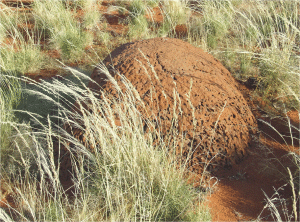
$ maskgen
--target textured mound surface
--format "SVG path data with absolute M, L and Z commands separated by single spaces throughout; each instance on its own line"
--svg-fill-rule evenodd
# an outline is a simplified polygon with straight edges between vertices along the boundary
M 192 157 L 189 163 L 190 169 L 197 172 L 202 171 L 205 163 L 210 162 L 209 169 L 213 169 L 215 165 L 226 167 L 238 162 L 247 154 L 245 149 L 249 146 L 251 130 L 256 127 L 256 121 L 243 96 L 236 88 L 236 82 L 229 72 L 222 64 L 207 53 L 181 40 L 166 38 L 155 38 L 123 45 L 115 50 L 105 59 L 104 63 L 121 88 L 125 89 L 118 72 L 126 77 L 136 89 L 146 106 L 145 117 L 159 126 L 163 134 L 167 135 L 170 131 L 172 120 L 177 119 L 175 126 L 184 139 L 179 143 L 183 148 L 180 152 L 187 156 L 189 151 L 192 150 Z M 99 68 L 95 68 L 91 78 L 97 82 L 103 90 L 114 96 L 118 96 L 114 86 Z M 90 82 L 89 87 L 99 91 L 99 87 L 94 83 Z

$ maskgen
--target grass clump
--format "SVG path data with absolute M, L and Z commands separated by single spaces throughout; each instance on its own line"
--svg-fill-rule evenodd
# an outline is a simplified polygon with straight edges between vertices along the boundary
M 129 23 L 128 26 L 129 29 L 128 34 L 129 39 L 135 39 L 146 38 L 149 36 L 150 32 L 148 20 L 147 20 L 145 16 L 147 12 L 150 12 L 148 8 L 147 2 L 143 0 L 135 0 L 131 1 L 129 6 L 128 9 L 130 17 Z
M 88 30 L 92 30 L 96 28 L 98 23 L 101 21 L 102 17 L 101 18 L 101 13 L 98 12 L 100 11 L 93 10 L 93 7 L 89 8 L 86 8 L 85 10 L 85 14 L 83 20 L 83 27 Z
M 0 31 L 1 29 L 0 36 L 0 41 L 3 41 L 5 37 L 6 37 L 13 34 L 14 33 L 18 33 L 17 28 L 18 23 L 20 15 L 15 15 L 12 10 L 7 7 L 5 7 L 3 3 L 0 3 L 0 7 L 1 5 L 3 8 L 0 12 Z
M 22 74 L 30 72 L 35 72 L 41 68 L 45 67 L 47 57 L 42 52 L 39 44 L 42 36 L 41 33 L 32 31 L 28 24 L 30 19 L 28 16 L 21 14 L 17 14 L 10 9 L 0 11 L 0 28 L 2 31 L 0 35 L 3 42 L 1 42 L 0 61 L 1 68 L 6 71 L 12 72 L 16 72 Z M 5 38 L 9 41 L 4 42 Z
M 208 47 L 214 49 L 218 46 L 220 41 L 224 40 L 226 36 L 229 32 L 229 29 L 233 22 L 234 17 L 232 12 L 231 1 L 204 1 L 198 6 L 205 12 L 202 22 L 202 30 L 200 29 L 201 35 L 205 36 Z
M 82 21 L 82 28 L 85 30 L 93 30 L 96 28 L 97 28 L 98 23 L 102 20 L 102 16 L 99 10 L 98 11 L 98 7 L 101 3 L 101 1 L 95 0 L 78 0 L 80 1 L 73 2 L 75 10 L 78 8 L 80 8 L 83 12 L 84 13 L 81 23 Z
M 132 18 L 129 24 L 129 32 L 128 34 L 130 39 L 134 39 L 146 37 L 149 33 L 149 25 L 147 19 L 143 16 L 145 15 L 139 15 Z
M 13 47 L 9 46 L 3 47 L 0 53 L 0 64 L 2 64 L 4 69 L 8 71 L 14 72 L 22 74 L 35 72 L 46 66 L 46 62 L 47 56 L 44 55 L 41 50 L 40 47 L 32 44 L 26 44 L 22 43 L 22 44 L 18 46 L 21 47 L 17 50 L 13 49 Z
M 0 67 L 0 118 L 1 122 L 0 129 L 0 142 L 1 148 L 0 152 L 2 160 L 5 160 L 7 156 L 7 153 L 11 152 L 11 145 L 13 140 L 11 137 L 13 134 L 14 129 L 10 122 L 16 121 L 13 109 L 17 106 L 20 101 L 21 97 L 21 87 L 20 83 L 17 79 L 13 72 L 6 72 Z
M 25 171 L 21 174 L 16 170 L 14 179 L 9 180 L 9 176 L 5 177 L 11 187 L 18 187 L 14 191 L 17 201 L 17 207 L 13 208 L 17 215 L 9 214 L 14 219 L 21 219 L 25 221 L 54 220 L 87 220 L 91 221 L 108 220 L 114 221 L 119 220 L 199 220 L 208 219 L 208 213 L 199 207 L 199 195 L 186 181 L 183 168 L 178 167 L 177 159 L 163 141 L 159 142 L 154 148 L 152 134 L 146 134 L 143 130 L 143 125 L 145 121 L 137 108 L 141 102 L 135 95 L 128 83 L 124 82 L 128 89 L 125 93 L 120 91 L 118 100 L 107 95 L 102 95 L 101 99 L 82 84 L 81 86 L 54 80 L 50 82 L 34 83 L 38 86 L 52 92 L 54 98 L 60 98 L 58 100 L 43 96 L 50 103 L 56 104 L 61 124 L 51 121 L 49 116 L 46 123 L 38 121 L 34 114 L 28 113 L 41 125 L 32 130 L 29 125 L 24 131 L 19 130 L 24 124 L 11 123 L 15 128 L 20 139 L 15 140 L 15 146 L 24 149 L 15 149 L 19 154 L 21 160 L 17 162 Z M 68 199 L 59 176 L 65 170 L 72 171 L 72 197 Z M 83 125 L 83 136 L 86 142 L 84 143 L 77 139 L 73 134 L 62 127 L 63 122 L 77 128 Z M 64 159 L 57 159 L 56 153 L 64 150 L 69 150 L 72 169 L 67 169 L 59 163 Z M 65 94 L 77 102 L 79 109 L 76 113 L 72 108 L 73 103 L 63 98 Z M 79 79 L 86 76 L 76 70 L 68 69 Z M 61 148 L 54 144 L 52 138 L 58 138 Z M 16 154 L 7 157 L 14 163 Z M 121 125 L 115 125 L 116 115 Z M 3 159 L 1 163 L 2 169 L 4 165 Z M 64 106 L 58 101 L 64 101 Z M 108 75 L 108 71 L 104 70 Z
M 164 37 L 168 35 L 172 36 L 176 26 L 180 24 L 187 24 L 188 22 L 191 10 L 187 7 L 187 5 L 186 1 L 178 0 L 175 1 L 163 1 L 162 0 L 160 9 L 163 15 L 164 16 L 163 21 L 158 30 L 158 36 L 160 36 Z
M 299 60 L 297 54 L 299 51 L 299 23 L 297 19 L 299 4 L 295 1 L 242 1 L 225 0 L 227 1 L 204 1 L 194 4 L 193 8 L 194 12 L 201 12 L 202 17 L 192 19 L 189 30 L 189 40 L 209 51 L 216 57 L 222 61 L 235 77 L 242 81 L 247 81 L 248 78 L 252 77 L 256 78 L 259 83 L 257 89 L 257 95 L 263 98 L 267 102 L 272 104 L 278 97 L 285 96 L 283 83 L 288 84 L 297 93 L 299 93 L 299 86 L 297 78 Z M 286 101 L 285 105 L 293 104 L 296 102 Z
M 59 1 L 55 2 L 51 1 L 44 1 L 40 0 L 35 2 L 33 8 L 35 17 L 37 22 L 37 26 L 45 31 L 45 32 L 50 34 L 50 41 L 54 48 L 61 50 L 63 61 L 73 62 L 79 60 L 84 54 L 84 48 L 90 44 L 93 40 L 91 34 L 82 30 L 80 25 L 73 16 L 71 8 L 64 6 L 63 2 Z
M 128 9 L 131 13 L 131 14 L 133 17 L 141 15 L 145 15 L 146 13 L 147 4 L 146 3 L 144 0 L 133 0 L 130 4 Z

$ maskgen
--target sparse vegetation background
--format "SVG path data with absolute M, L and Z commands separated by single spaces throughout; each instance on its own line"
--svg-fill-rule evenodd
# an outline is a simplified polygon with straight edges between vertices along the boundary
M 191 220 L 202 221 L 211 219 L 208 210 L 201 204 L 206 194 L 188 183 L 184 164 L 180 163 L 161 138 L 154 148 L 152 134 L 145 134 L 140 124 L 144 121 L 135 108 L 135 104 L 140 102 L 132 90 L 127 94 L 120 93 L 124 105 L 117 105 L 112 108 L 107 103 L 114 100 L 107 95 L 101 100 L 97 99 L 97 92 L 90 91 L 86 86 L 92 71 L 114 48 L 126 42 L 157 37 L 169 37 L 180 38 L 211 53 L 224 64 L 237 80 L 253 88 L 252 97 L 262 104 L 265 112 L 272 116 L 277 115 L 285 116 L 290 109 L 300 111 L 300 22 L 299 1 L 221 0 L 190 1 L 186 0 L 135 0 L 121 1 L 83 0 L 36 0 L 28 2 L 2 1 L 0 5 L 0 106 L 1 201 L 6 207 L 0 209 L 0 220 L 43 221 L 151 220 Z M 267 198 L 267 205 L 276 221 L 296 221 L 299 208 L 299 148 L 294 144 L 299 144 L 299 139 L 291 132 L 299 132 L 299 127 L 292 126 L 287 116 L 287 122 L 290 126 L 290 138 L 292 142 L 290 154 L 293 165 L 284 172 L 287 182 L 293 191 L 293 210 L 283 218 L 274 204 L 278 199 Z M 58 142 L 62 148 L 71 151 L 73 182 L 71 196 L 60 180 L 60 165 L 55 154 L 53 141 Z M 88 146 L 64 129 L 64 124 L 78 118 L 85 126 Z M 122 123 L 121 127 L 114 123 L 116 112 Z M 108 5 L 107 14 L 101 11 L 103 1 Z M 74 102 L 81 104 L 79 110 L 74 111 Z M 39 76 L 49 77 L 37 82 Z M 13 201 L 3 203 L 10 197 Z

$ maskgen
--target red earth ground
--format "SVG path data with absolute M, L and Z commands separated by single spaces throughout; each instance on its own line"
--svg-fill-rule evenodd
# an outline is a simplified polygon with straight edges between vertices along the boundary
M 211 208 L 212 217 L 213 221 L 234 221 L 253 220 L 257 218 L 263 209 L 265 197 L 263 191 L 270 197 L 274 192 L 274 190 L 280 187 L 287 182 L 280 180 L 283 178 L 276 169 L 283 171 L 285 167 L 290 166 L 292 161 L 288 158 L 284 158 L 292 148 L 290 140 L 285 144 L 277 133 L 266 124 L 258 120 L 258 128 L 259 134 L 255 135 L 253 141 L 248 149 L 249 154 L 242 162 L 232 165 L 231 169 L 220 169 L 212 175 L 216 178 L 213 182 L 218 181 L 215 186 L 210 189 L 212 193 L 208 195 L 205 204 Z M 115 1 L 103 1 L 99 8 L 104 14 L 104 16 L 108 23 L 106 29 L 113 36 L 117 37 L 127 32 L 127 26 L 119 22 L 125 18 L 116 11 L 108 11 L 109 6 Z M 280 132 L 285 134 L 288 130 L 280 119 L 273 119 L 263 116 L 267 114 L 257 108 L 259 103 L 251 100 L 251 91 L 242 84 L 238 83 L 236 85 L 247 101 L 256 119 L 262 119 L 272 124 Z M 7 202 L 13 205 L 14 203 L 11 193 L 5 189 L 1 182 L 1 203 L 0 207 L 5 208 Z M 45 70 L 40 72 L 27 75 L 35 79 L 45 78 L 49 78 L 56 75 L 56 71 Z M 292 124 L 299 128 L 299 115 L 297 111 L 292 111 L 287 114 L 290 116 Z M 186 33 L 186 25 L 180 25 L 176 27 L 175 32 L 178 36 L 183 37 Z M 154 8 L 154 19 L 157 23 L 161 23 L 163 19 L 159 8 Z M 280 194 L 287 199 L 291 197 L 291 192 L 287 185 L 284 190 Z M 266 209 L 261 216 L 265 220 L 272 220 Z M 13 0 L 2 1 L 10 6 L 19 7 Z M 60 57 L 58 52 L 53 51 L 48 54 L 54 58 Z M 272 159 L 275 157 L 281 160 L 282 166 Z M 32 1 L 23 1 L 28 8 Z M 295 148 L 299 150 L 299 144 L 295 144 Z M 295 136 L 299 139 L 299 134 Z
M 295 142 L 294 147 L 292 147 L 289 138 L 286 145 L 280 135 L 265 123 L 258 121 L 258 126 L 259 132 L 250 148 L 250 155 L 243 160 L 240 164 L 234 166 L 229 170 L 220 170 L 214 175 L 218 178 L 218 182 L 212 194 L 207 197 L 206 203 L 211 210 L 213 221 L 246 221 L 255 220 L 260 215 L 261 220 L 266 221 L 271 221 L 275 218 L 270 217 L 270 211 L 266 210 L 263 211 L 265 204 L 265 200 L 264 191 L 270 197 L 274 194 L 276 190 L 287 183 L 287 180 L 283 180 L 283 176 L 280 172 L 284 173 L 287 177 L 286 167 L 293 168 L 292 159 L 285 156 L 291 151 L 299 150 L 299 140 Z M 252 108 L 257 120 L 261 119 L 269 123 L 277 129 L 281 134 L 288 134 L 289 129 L 286 126 L 286 121 L 282 121 L 282 118 L 272 120 L 267 117 L 263 117 L 264 112 L 258 109 L 257 103 L 249 100 L 249 104 Z M 292 193 L 289 185 L 279 192 L 282 198 L 287 199 L 289 212 L 291 212 L 291 199 Z M 299 113 L 296 111 L 290 111 L 287 115 L 291 118 L 291 122 L 299 129 Z M 241 84 L 239 88 L 246 98 L 250 99 L 251 91 Z M 294 132 L 294 136 L 299 139 L 299 132 Z M 298 195 L 298 207 L 300 206 Z M 283 216 L 282 220 L 287 220 Z

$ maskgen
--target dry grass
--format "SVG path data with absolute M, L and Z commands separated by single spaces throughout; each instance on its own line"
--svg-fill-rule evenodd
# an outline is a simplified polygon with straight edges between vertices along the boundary
M 84 85 L 82 81 L 77 85 L 67 84 L 56 80 L 51 83 L 43 81 L 35 85 L 52 92 L 53 98 L 36 91 L 36 96 L 56 105 L 60 115 L 51 117 L 59 119 L 61 123 L 69 123 L 73 126 L 81 122 L 85 129 L 85 137 L 89 144 L 84 144 L 75 138 L 72 134 L 50 120 L 49 115 L 46 124 L 41 122 L 39 117 L 27 112 L 33 119 L 38 127 L 34 129 L 28 125 L 8 122 L 15 131 L 10 141 L 15 141 L 5 149 L 10 150 L 14 153 L 3 154 L 1 164 L 2 172 L 6 172 L 2 177 L 13 188 L 17 206 L 11 208 L 13 220 L 37 221 L 46 220 L 56 221 L 83 220 L 95 221 L 104 220 L 156 220 L 209 220 L 209 214 L 201 206 L 200 201 L 202 194 L 187 184 L 183 166 L 177 163 L 177 159 L 161 139 L 155 148 L 152 144 L 152 135 L 143 133 L 143 125 L 145 121 L 136 107 L 142 102 L 135 97 L 136 92 L 132 92 L 132 87 L 127 83 L 128 90 L 126 94 L 119 90 L 119 100 L 105 96 L 100 99 Z M 55 148 L 52 141 L 53 136 L 58 138 L 62 147 L 64 146 L 71 154 L 73 178 L 74 197 L 69 199 L 65 197 L 63 187 L 59 178 L 60 171 L 54 156 Z M 73 105 L 61 95 L 71 96 L 80 106 L 79 113 L 69 108 Z M 68 68 L 78 79 L 85 77 L 84 73 Z M 115 114 L 120 118 L 121 126 L 115 125 Z M 110 103 L 114 103 L 114 108 L 111 108 Z M 64 101 L 63 105 L 57 101 Z M 72 123 L 72 119 L 78 120 Z

